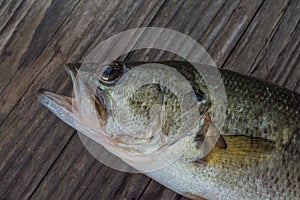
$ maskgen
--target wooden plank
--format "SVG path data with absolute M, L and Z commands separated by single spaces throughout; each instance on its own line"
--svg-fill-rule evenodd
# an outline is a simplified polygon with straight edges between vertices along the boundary
M 168 1 L 164 2 L 156 1 L 149 2 L 141 1 L 105 1 L 85 3 L 81 1 L 77 4 L 70 1 L 54 1 L 44 5 L 43 2 L 21 1 L 16 4 L 0 4 L 1 21 L 10 18 L 0 28 L 1 35 L 5 34 L 5 44 L 1 51 L 1 70 L 7 78 L 3 79 L 5 84 L 1 84 L 3 97 L 0 101 L 1 109 L 0 124 L 0 156 L 2 161 L 0 165 L 0 196 L 12 199 L 26 199 L 30 197 L 34 199 L 56 198 L 127 199 L 146 199 L 155 197 L 159 199 L 180 199 L 180 196 L 142 175 L 122 173 L 108 168 L 97 161 L 89 154 L 73 131 L 37 103 L 35 94 L 36 88 L 45 87 L 65 94 L 70 92 L 70 81 L 62 67 L 62 62 L 76 62 L 83 58 L 89 50 L 93 49 L 98 42 L 125 29 L 150 25 L 171 28 L 190 35 L 206 47 L 220 66 L 224 66 L 245 73 L 252 72 L 257 76 L 263 74 L 262 78 L 274 81 L 297 89 L 299 85 L 299 1 L 280 2 L 276 4 L 269 1 L 240 1 Z M 128 60 L 139 60 L 169 59 L 175 56 L 166 53 L 150 51 L 141 51 L 129 55 Z M 261 41 L 266 37 L 268 42 L 253 45 L 257 38 Z M 5 66 L 10 65 L 17 68 L 11 72 Z M 251 54 L 249 59 L 238 54 L 247 55 L 249 49 Z M 56 9 L 64 12 L 55 13 Z M 47 24 L 54 23 L 53 27 Z
M 183 33 L 188 33 L 193 26 L 196 20 L 203 19 L 203 24 L 207 24 L 207 22 L 212 19 L 217 11 L 215 10 L 222 6 L 223 1 L 216 1 L 210 4 L 209 1 L 193 2 L 195 1 L 178 1 L 167 1 L 166 3 L 157 14 L 154 20 L 152 21 L 151 26 L 158 27 L 162 27 L 174 29 L 179 31 Z M 162 58 L 162 54 L 171 55 L 159 50 L 147 49 L 145 50 L 135 51 L 129 55 L 126 59 L 129 60 L 138 60 L 143 61 L 152 60 L 165 59 L 166 56 Z M 200 9 L 200 12 L 196 12 L 194 11 L 194 7 Z M 203 9 L 207 8 L 206 12 L 201 12 Z M 181 17 L 183 16 L 189 16 L 187 17 Z M 199 18 L 203 16 L 206 17 Z
M 90 153 L 84 148 L 78 136 L 76 134 L 71 140 L 67 147 L 52 167 L 45 178 L 31 197 L 31 199 L 47 199 L 52 198 L 67 199 L 110 199 L 114 196 L 117 196 L 118 191 L 126 180 L 127 185 L 137 192 L 143 188 L 141 187 L 136 187 L 136 182 L 127 182 L 128 173 L 117 171 L 103 165 L 92 157 Z M 136 181 L 146 178 L 142 175 L 138 175 Z
M 67 74 L 63 72 L 62 64 L 62 57 L 74 61 L 84 53 L 86 48 L 93 43 L 96 36 L 103 38 L 105 34 L 111 34 L 120 31 L 121 27 L 110 28 L 117 22 L 124 20 L 124 25 L 126 25 L 126 18 L 129 20 L 134 12 L 139 6 L 135 1 L 128 1 L 127 4 L 121 5 L 128 9 L 121 9 L 120 13 L 116 13 L 115 9 L 120 6 L 120 2 L 113 2 L 106 5 L 101 2 L 95 7 L 96 4 L 79 4 L 70 17 L 65 22 L 66 26 L 62 26 L 49 44 L 35 62 L 30 66 L 31 68 L 22 81 L 29 88 L 24 92 L 20 86 L 16 88 L 16 94 L 24 95 L 23 99 L 17 105 L 12 111 L 1 127 L 3 131 L 8 131 L 16 134 L 2 135 L 1 147 L 5 147 L 10 152 L 1 152 L 4 160 L 1 170 L 3 180 L 1 187 L 2 196 L 17 198 L 21 195 L 26 198 L 29 197 L 53 163 L 61 150 L 64 148 L 64 144 L 60 144 L 60 151 L 56 152 L 44 152 L 40 149 L 56 147 L 57 141 L 51 138 L 48 140 L 44 140 L 43 136 L 48 130 L 39 134 L 34 132 L 36 127 L 27 129 L 26 124 L 30 125 L 34 122 L 29 121 L 31 113 L 40 113 L 41 106 L 36 104 L 36 99 L 35 92 L 37 88 L 44 87 L 65 93 L 70 89 L 70 79 L 67 79 Z M 26 157 L 18 156 L 22 150 L 28 148 L 33 143 L 46 145 L 40 146 L 30 151 L 41 151 L 44 153 L 38 155 L 23 151 L 32 157 Z M 43 124 L 43 118 L 39 115 L 35 117 L 35 123 L 49 128 L 52 124 L 47 121 Z M 79 41 L 78 39 L 82 31 L 93 32 L 93 36 L 84 38 Z M 43 156 L 47 158 L 49 154 L 53 155 L 46 164 L 40 162 L 36 163 L 36 161 L 43 160 L 38 157 Z M 80 15 L 83 10 L 87 10 L 90 12 L 85 19 Z M 67 143 L 70 137 L 67 133 L 61 141 Z M 60 131 L 56 130 L 51 135 L 61 135 Z M 149 18 L 139 22 L 141 26 L 149 20 Z M 153 9 L 159 8 L 160 4 L 153 4 Z M 37 170 L 39 175 L 29 177 L 30 174 L 34 174 Z M 102 20 L 102 27 L 98 22 L 97 18 Z M 25 164 L 19 166 L 19 159 Z M 26 188 L 22 187 L 23 184 L 30 185 Z M 23 130 L 28 130 L 24 133 L 20 134 Z M 22 76 L 21 71 L 17 76 Z M 67 173 L 67 168 L 62 172 Z M 74 153 L 72 146 L 70 151 Z M 103 9 L 107 11 L 98 12 Z M 24 138 L 29 138 L 25 142 Z M 93 15 L 94 19 L 89 18 Z M 42 116 L 46 114 L 42 112 Z M 12 121 L 16 122 L 12 125 Z M 36 134 L 35 138 L 32 134 Z M 36 77 L 33 84 L 34 77 Z M 79 18 L 78 20 L 73 18 Z M 117 16 L 112 15 L 117 14 Z M 18 192 L 13 191 L 18 190 Z
M 275 4 L 275 3 L 267 1 L 249 27 L 249 28 L 245 34 L 245 40 L 241 40 L 226 63 L 226 67 L 242 73 L 248 73 L 260 78 L 271 81 L 288 88 L 299 92 L 299 86 L 296 85 L 299 80 L 299 29 L 299 12 L 300 7 L 299 1 L 281 1 Z M 271 9 L 272 13 L 268 13 Z
M 273 82 L 288 88 L 295 91 L 300 92 L 299 78 L 300 76 L 299 53 L 300 51 L 299 40 L 300 30 L 299 21 L 300 17 L 298 13 L 300 12 L 300 1 L 291 1 L 279 21 L 277 26 L 272 33 L 263 49 L 259 50 L 260 54 L 257 55 L 255 61 L 250 68 L 249 73 L 257 77 L 265 79 Z
M 98 173 L 93 175 L 96 177 L 93 179 L 92 183 L 89 183 L 90 187 L 85 190 L 83 194 L 77 192 L 74 196 L 80 196 L 87 197 L 91 196 L 94 198 L 100 198 L 105 199 L 105 197 L 109 197 L 116 191 L 112 190 L 113 191 L 109 191 L 107 190 L 103 191 L 99 189 L 99 185 L 105 185 L 106 183 L 106 179 L 103 179 L 102 173 Z M 117 191 L 119 187 L 123 187 L 124 183 L 122 183 L 121 179 L 126 179 L 126 177 L 130 174 L 124 174 L 123 173 L 122 178 L 120 174 L 114 172 L 114 170 L 110 169 L 109 168 L 108 174 L 114 174 L 116 178 L 115 180 L 111 179 L 111 183 L 116 184 L 118 184 L 115 186 L 111 188 L 116 188 L 115 190 Z M 47 180 L 53 178 L 51 177 L 55 176 L 55 170 L 51 171 L 47 176 L 35 193 L 34 192 L 33 198 L 40 198 L 39 194 L 40 196 L 41 194 L 46 192 L 44 190 L 40 190 L 39 188 L 43 188 L 45 186 L 47 189 L 48 184 Z M 139 27 L 140 26 L 141 26 L 149 20 L 150 19 L 145 19 L 144 21 L 140 21 Z M 74 153 L 72 150 L 73 147 L 68 146 L 67 148 L 73 155 Z M 153 9 L 158 9 L 160 4 L 154 5 L 153 3 Z M 139 18 L 138 14 L 145 14 L 139 11 L 135 13 L 138 15 L 133 17 L 134 18 L 135 17 Z M 67 169 L 63 169 L 64 173 L 69 173 L 67 172 L 71 169 L 65 168 Z M 138 8 L 142 10 L 145 6 L 145 4 Z M 59 188 L 64 188 L 65 185 L 60 186 L 56 186 Z M 68 182 L 69 178 L 68 175 L 65 180 Z M 153 10 L 151 9 L 150 8 L 149 13 Z M 71 158 L 68 162 L 72 162 Z M 87 166 L 91 163 L 86 163 Z M 148 16 L 151 17 L 151 15 Z M 102 172 L 102 170 L 99 171 Z M 70 183 L 67 184 L 70 185 Z M 56 167 L 56 162 L 55 165 Z M 57 183 L 60 184 L 62 183 Z M 74 185 L 76 184 L 75 182 Z M 59 194 L 61 193 L 56 193 Z
M 1 179 L 0 188 L 0 196 L 3 197 L 19 198 L 24 190 L 30 192 L 31 188 L 27 187 L 31 181 L 36 185 L 42 177 L 36 171 L 37 164 L 43 172 L 48 169 L 43 164 L 51 165 L 53 161 L 64 146 L 69 136 L 68 131 L 72 133 L 75 132 L 70 128 L 66 128 L 66 135 L 52 135 L 47 133 L 53 130 L 57 131 L 62 129 L 63 123 L 56 121 L 56 118 L 49 117 L 47 112 L 41 113 L 41 106 L 37 106 L 35 92 L 38 84 L 33 87 L 27 95 L 16 97 L 16 95 L 23 95 L 28 87 L 25 81 L 20 84 L 27 68 L 14 72 L 15 79 L 10 82 L 11 84 L 8 91 L 2 91 L 3 97 L 1 100 L 1 120 L 8 116 L 8 112 L 12 114 L 0 127 L 1 147 L 0 155 L 1 159 L 0 174 Z M 2 29 L 3 35 L 9 37 L 4 51 L 12 50 L 11 54 L 1 62 L 1 68 L 3 77 L 1 86 L 5 85 L 6 78 L 10 76 L 10 70 L 14 70 L 18 63 L 22 53 L 24 53 L 35 31 L 39 30 L 39 33 L 48 36 L 43 36 L 46 42 L 54 33 L 74 6 L 76 2 L 61 1 L 61 6 L 59 3 L 47 1 L 47 3 L 30 1 L 33 5 L 27 5 L 31 8 L 26 7 L 26 3 L 19 7 L 13 15 L 9 25 Z M 40 138 L 44 138 L 44 142 L 51 140 L 61 146 L 58 148 L 50 151 L 44 143 L 40 142 Z M 49 20 L 49 17 L 59 8 L 65 9 L 55 19 Z M 46 21 L 54 27 L 41 31 L 40 24 Z M 33 80 L 31 74 L 35 71 L 28 71 L 27 79 Z M 58 84 L 65 80 L 66 75 L 55 77 L 61 80 Z M 52 78 L 48 76 L 37 80 L 41 82 Z M 19 179 L 15 179 L 18 173 L 24 174 Z M 32 155 L 36 155 L 36 158 L 31 163 Z M 49 126 L 42 126 L 43 123 L 48 123 Z M 18 102 L 17 106 L 10 104 Z M 53 86 L 58 87 L 62 85 L 55 85 L 55 81 Z M 47 158 L 43 153 L 47 152 Z M 36 49 L 43 48 L 42 45 Z M 14 67 L 4 67 L 11 65 Z M 40 38 L 34 38 L 33 41 Z M 15 193 L 12 187 L 17 191 Z M 14 107 L 14 111 L 10 110 Z M 59 140 L 63 138 L 66 140 Z
M 246 23 L 245 28 L 247 25 Z M 140 197 L 143 198 L 143 197 L 144 196 Z M 250 17 L 249 20 L 251 19 Z M 238 38 L 237 37 L 237 39 L 238 39 Z
M 1 177 L 3 181 L 1 181 L 1 196 L 4 196 L 17 198 L 24 192 L 23 196 L 28 197 L 43 177 L 63 148 L 65 144 L 61 144 L 67 142 L 70 136 L 66 132 L 65 138 L 61 138 L 60 142 L 60 150 L 56 151 L 43 152 L 41 149 L 54 148 L 57 144 L 57 137 L 62 134 L 56 129 L 53 134 L 56 137 L 50 138 L 44 138 L 52 125 L 53 121 L 44 120 L 43 116 L 50 113 L 45 111 L 40 115 L 41 106 L 36 104 L 36 97 L 35 93 L 36 89 L 42 86 L 42 84 L 46 87 L 47 85 L 59 91 L 65 92 L 70 89 L 70 80 L 66 78 L 66 73 L 56 73 L 64 70 L 62 67 L 61 53 L 58 48 L 59 43 L 63 43 L 67 40 L 72 44 L 71 38 L 76 40 L 76 37 L 71 37 L 67 34 L 54 38 L 55 43 L 49 45 L 40 57 L 39 56 L 35 64 L 30 66 L 30 69 L 19 70 L 12 83 L 22 81 L 23 85 L 17 84 L 15 88 L 13 83 L 10 87 L 16 89 L 9 91 L 14 91 L 16 95 L 24 95 L 22 100 L 14 108 L 1 126 L 1 133 L 12 133 L 10 134 L 1 134 L 1 148 L 6 150 L 1 152 L 1 158 L 3 158 L 3 162 L 1 162 Z M 40 155 L 49 159 L 45 167 Z M 106 15 L 115 11 L 101 12 L 100 17 L 105 18 L 101 15 Z M 9 96 L 5 96 L 7 101 L 16 99 L 15 97 Z M 38 127 L 44 125 L 44 132 L 40 133 Z M 72 26 L 78 25 L 78 21 L 74 21 L 73 24 L 67 23 Z M 36 176 L 27 177 L 31 174 L 35 174 L 37 172 L 41 173 Z M 34 149 L 38 143 L 44 145 Z M 83 10 L 78 10 L 77 18 L 82 17 L 78 14 Z M 71 28 L 68 31 L 72 33 L 75 30 Z M 24 184 L 29 185 L 28 188 L 23 188 Z M 76 43 L 78 47 L 84 43 Z M 45 153 L 34 154 L 35 151 Z M 40 68 L 47 65 L 46 69 Z M 91 3 L 90 7 L 96 6 Z M 23 87 L 30 87 L 24 90 Z M 96 7 L 93 12 L 97 12 Z M 86 23 L 85 20 L 80 23 Z M 34 120 L 30 119 L 34 116 Z M 61 88 L 56 87 L 61 85 Z M 36 113 L 38 115 L 31 115 Z M 25 158 L 23 154 L 27 155 Z M 82 26 L 76 28 L 82 28 Z M 90 41 L 86 41 L 88 44 Z M 55 118 L 49 118 L 53 120 Z
M 181 196 L 177 194 L 169 189 L 166 188 L 158 183 L 152 180 L 146 189 L 143 193 L 143 194 L 139 199 L 143 200 L 154 199 L 179 199 L 180 197 Z
M 30 65 L 46 46 L 57 30 L 76 4 L 77 1 L 65 0 L 56 2 L 46 1 L 25 1 L 19 6 L 11 16 L 2 16 L 9 19 L 9 23 L 1 30 L 0 46 L 1 44 L 0 65 L 0 69 L 1 79 L 0 90 L 3 96 L 0 101 L 1 108 L 0 115 L 0 125 L 8 115 L 13 107 L 20 101 L 28 86 L 28 81 L 32 81 L 33 79 L 40 71 L 39 69 L 33 69 Z
M 245 34 L 245 40 L 241 41 L 235 49 L 226 64 L 228 66 L 232 66 L 231 68 L 242 73 L 250 73 L 258 77 L 271 80 L 271 77 L 275 75 L 275 71 L 271 72 L 272 69 L 280 71 L 285 68 L 284 64 L 290 59 L 290 55 L 296 47 L 299 41 L 297 40 L 295 35 L 299 30 L 295 29 L 299 20 L 299 9 L 299 1 L 283 2 L 276 4 L 267 1 L 258 14 L 255 21 L 250 26 L 248 30 Z M 233 68 L 234 63 L 238 63 L 243 61 L 243 66 L 239 67 L 235 65 Z M 266 14 L 271 10 L 270 14 Z M 286 75 L 283 79 L 287 79 Z
M 226 64 L 230 69 L 239 69 L 239 72 L 243 73 L 247 73 L 248 69 L 250 68 L 249 65 L 251 65 L 256 57 L 256 55 L 265 43 L 275 27 L 278 22 L 283 11 L 287 5 L 287 1 L 280 1 L 280 3 L 274 3 L 266 1 L 253 20 L 249 27 L 245 33 L 244 37 L 245 39 L 240 41 L 238 45 L 234 50 L 230 58 Z M 233 61 L 240 62 L 244 59 L 243 66 L 236 66 L 238 65 L 232 66 L 231 62 Z M 246 46 L 244 45 L 248 44 L 244 50 L 241 46 Z M 266 12 L 270 10 L 273 12 Z
M 113 199 L 117 199 L 115 200 L 122 199 L 139 199 L 139 198 L 143 193 L 149 184 L 151 180 L 144 175 L 140 174 L 134 174 L 130 175 L 124 185 L 124 187 L 119 190 L 119 192 L 114 195 Z
M 216 63 L 217 67 L 221 67 L 225 59 L 229 56 L 231 51 L 237 43 L 238 41 L 243 39 L 243 35 L 244 31 L 248 28 L 249 24 L 253 18 L 260 9 L 263 1 L 241 1 L 235 8 L 230 10 L 230 17 L 223 22 L 222 15 L 219 15 L 217 19 L 212 23 L 216 23 L 217 30 L 220 31 L 216 34 L 214 29 L 208 31 L 208 35 L 212 35 L 214 36 L 211 40 L 210 38 L 207 47 L 208 51 Z M 206 42 L 203 43 L 206 44 Z

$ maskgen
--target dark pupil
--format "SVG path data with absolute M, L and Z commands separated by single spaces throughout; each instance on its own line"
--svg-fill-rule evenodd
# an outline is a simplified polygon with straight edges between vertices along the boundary
M 121 72 L 121 70 L 120 69 L 116 67 L 108 66 L 104 71 L 102 75 L 102 79 L 106 81 L 110 81 L 114 80 L 119 77 L 119 76 Z

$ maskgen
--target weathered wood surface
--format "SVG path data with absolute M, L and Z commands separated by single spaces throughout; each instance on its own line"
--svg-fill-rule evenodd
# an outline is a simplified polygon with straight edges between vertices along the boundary
M 138 27 L 153 26 L 170 28 L 189 35 L 206 48 L 219 66 L 255 76 L 278 84 L 300 93 L 300 55 L 299 36 L 300 2 L 296 0 L 284 1 L 256 0 L 230 1 L 220 0 L 210 1 L 156 0 L 152 1 L 134 0 L 92 1 L 72 0 L 57 0 L 21 1 L 3 0 L 0 4 L 0 89 L 2 96 L 0 100 L 0 199 L 80 199 L 186 199 L 142 175 L 120 172 L 107 167 L 94 159 L 84 147 L 74 130 L 69 127 L 40 105 L 36 99 L 36 90 L 42 87 L 65 94 L 71 94 L 71 82 L 64 71 L 63 62 L 80 62 L 89 51 L 98 43 L 112 35 L 127 29 Z M 175 58 L 167 53 L 146 50 L 130 53 L 125 59 L 132 60 L 163 60 Z

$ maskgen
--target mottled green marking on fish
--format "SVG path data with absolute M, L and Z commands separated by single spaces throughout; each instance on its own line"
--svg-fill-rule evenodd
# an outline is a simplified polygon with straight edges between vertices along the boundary
M 212 103 L 205 81 L 190 63 L 175 61 L 157 62 L 167 65 L 175 69 L 185 77 L 193 88 L 199 104 L 199 115 L 203 117 L 197 127 L 198 131 L 196 135 L 191 135 L 185 144 L 187 149 L 180 158 L 168 166 L 155 171 L 146 171 L 147 175 L 169 188 L 192 199 L 204 198 L 211 199 L 300 199 L 300 95 L 296 93 L 275 85 L 261 81 L 257 79 L 226 70 L 219 69 L 223 79 L 227 97 L 226 118 L 221 137 L 209 154 L 203 158 L 199 158 L 199 151 L 209 127 L 213 130 L 218 131 L 214 126 L 214 122 L 210 115 Z M 97 132 L 93 127 L 81 125 L 80 120 L 72 118 L 72 112 L 77 112 L 79 104 L 73 99 L 57 95 L 43 90 L 39 96 L 39 101 L 47 107 L 55 114 L 70 125 L 82 131 L 98 134 L 102 141 L 123 152 L 145 152 L 150 150 L 141 148 L 138 144 L 150 144 L 159 141 L 157 148 L 169 148 L 164 142 L 172 139 L 184 140 L 176 137 L 182 119 L 180 117 L 181 109 L 178 98 L 167 88 L 157 84 L 147 84 L 137 89 L 129 98 L 129 105 L 133 113 L 128 123 L 129 127 L 142 126 L 147 124 L 151 114 L 151 105 L 161 105 L 164 109 L 164 118 L 162 122 L 162 128 L 163 138 L 147 137 L 148 133 L 142 133 L 135 137 L 116 132 L 110 115 L 113 103 L 118 100 L 113 97 L 112 92 L 114 88 L 114 83 L 118 80 L 129 70 L 144 63 L 140 62 L 117 62 L 107 67 L 98 83 L 96 96 L 92 93 L 86 93 L 92 102 L 96 102 L 96 108 L 101 126 L 101 131 Z M 85 90 L 84 86 L 74 80 L 76 71 L 73 65 L 69 65 L 69 72 L 73 78 L 74 90 Z M 140 170 L 139 165 L 133 161 L 129 164 Z M 121 159 L 129 162 L 125 153 Z M 80 126 L 74 125 L 75 120 Z M 150 145 L 153 151 L 157 149 Z

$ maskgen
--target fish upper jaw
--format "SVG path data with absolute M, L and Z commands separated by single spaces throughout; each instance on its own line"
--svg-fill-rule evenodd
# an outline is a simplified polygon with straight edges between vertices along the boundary
M 69 125 L 78 130 L 81 129 L 87 130 L 91 129 L 98 130 L 99 134 L 105 134 L 103 128 L 106 123 L 107 119 L 107 113 L 104 105 L 95 95 L 91 90 L 89 86 L 81 77 L 76 77 L 79 70 L 79 64 L 66 64 L 66 71 L 70 76 L 72 81 L 74 97 L 72 98 L 61 95 L 48 91 L 44 89 L 40 89 L 38 93 L 38 99 L 40 103 L 46 107 L 62 120 Z

